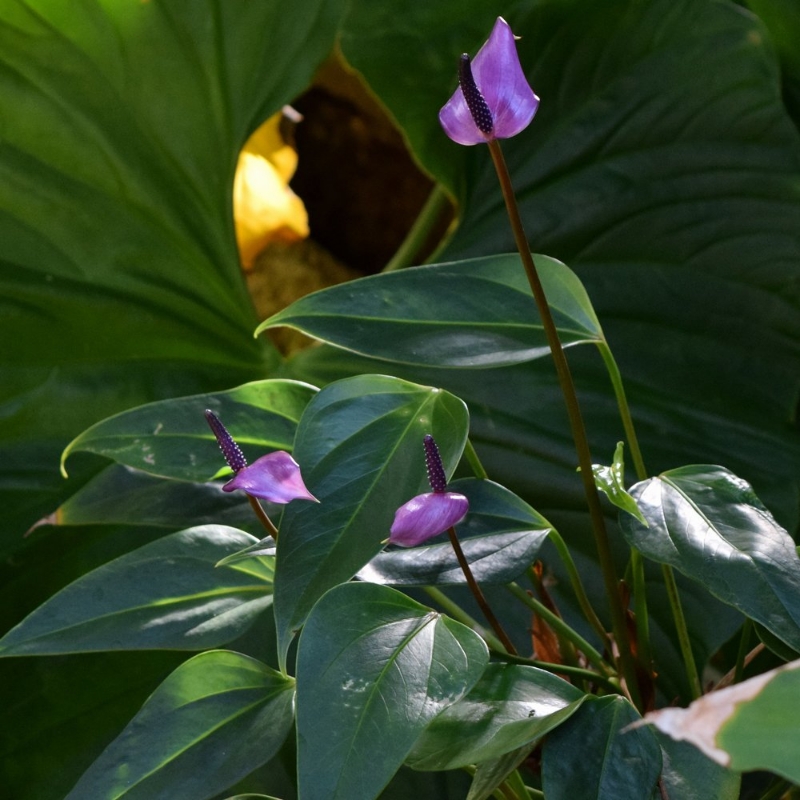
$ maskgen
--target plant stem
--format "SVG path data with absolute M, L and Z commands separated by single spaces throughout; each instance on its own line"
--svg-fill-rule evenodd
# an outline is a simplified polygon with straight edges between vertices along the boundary
M 611 643 L 605 628 L 592 607 L 581 580 L 579 573 L 565 542 L 558 532 L 553 529 L 548 536 L 550 540 L 556 548 L 569 576 L 570 582 L 584 616 L 594 629 L 600 638 L 606 651 L 612 653 Z
M 736 673 L 735 669 L 732 669 L 716 683 L 711 691 L 716 691 L 725 688 L 734 683 Z M 743 660 L 743 668 L 745 668 L 762 652 L 766 649 L 764 643 L 760 643 L 751 650 Z
M 491 650 L 505 654 L 505 649 L 502 642 L 450 598 L 436 587 L 422 587 L 426 593 L 452 617 L 474 631 L 484 639 Z
M 653 672 L 653 661 L 650 640 L 650 630 L 643 557 L 636 548 L 632 548 L 630 558 L 633 583 L 633 598 L 637 638 L 637 657 L 645 672 L 650 677 Z
M 603 340 L 598 346 L 612 384 L 628 445 L 638 480 L 646 480 L 648 476 L 643 460 L 619 369 L 607 342 Z M 694 700 L 702 694 L 698 671 L 692 650 L 687 626 L 673 570 L 669 565 L 662 564 L 662 573 L 675 625 L 684 666 Z M 644 661 L 645 656 L 650 659 L 649 630 L 645 633 L 639 627 L 641 617 L 647 620 L 646 604 L 643 615 L 638 603 L 638 599 L 644 597 L 643 585 L 644 579 L 642 557 L 634 548 L 631 555 L 632 568 L 634 576 L 634 598 L 636 605 L 637 630 L 640 640 L 640 653 L 646 668 L 650 670 L 650 661 Z M 637 584 L 637 570 L 640 570 L 638 578 L 642 583 L 642 589 Z M 641 647 L 642 641 L 646 642 L 646 649 Z
M 278 537 L 278 530 L 265 512 L 258 499 L 248 494 L 247 496 L 251 506 L 262 524 L 268 532 L 274 539 L 277 543 Z
M 492 654 L 498 660 L 535 667 L 551 673 L 557 673 L 606 686 L 609 690 L 615 693 L 621 693 L 621 687 L 616 677 L 609 677 L 587 669 L 537 660 L 494 650 Z
M 622 603 L 608 535 L 598 492 L 593 477 L 591 455 L 581 413 L 569 368 L 525 234 L 510 178 L 499 143 L 496 139 L 488 143 L 501 187 L 515 240 L 531 287 L 551 351 L 568 415 L 576 450 L 600 563 L 611 613 L 612 628 L 619 652 L 621 669 L 628 685 L 628 690 L 635 705 L 642 710 L 635 664 L 627 632 L 625 610 Z
M 487 620 L 507 651 L 512 654 L 517 654 L 516 649 L 497 618 L 492 611 L 471 571 L 469 564 L 463 552 L 454 527 L 452 525 L 447 531 L 458 561 L 470 589 L 475 599 Z
M 559 617 L 538 600 L 531 595 L 516 583 L 510 583 L 506 587 L 509 592 L 540 616 L 557 632 L 561 634 L 575 645 L 597 669 L 607 676 L 614 673 L 598 651 Z
M 662 573 L 674 619 L 680 647 L 693 699 L 699 698 L 702 694 L 702 689 L 698 672 L 691 647 L 688 630 L 679 595 L 674 573 L 669 565 L 662 564 Z
M 387 272 L 395 271 L 412 265 L 426 243 L 432 231 L 442 218 L 443 213 L 450 208 L 450 202 L 444 189 L 437 183 L 433 188 L 426 202 L 408 233 L 398 249 L 382 271 Z
M 508 776 L 505 781 L 517 797 L 521 800 L 529 800 L 530 796 L 528 786 L 527 788 L 518 770 L 514 769 Z
M 476 477 L 483 480 L 487 480 L 489 476 L 481 462 L 470 439 L 467 437 L 464 453 Z
M 734 672 L 733 683 L 735 684 L 741 682 L 745 666 L 745 660 L 748 646 L 753 624 L 750 618 L 746 618 L 742 628 L 740 640 Z

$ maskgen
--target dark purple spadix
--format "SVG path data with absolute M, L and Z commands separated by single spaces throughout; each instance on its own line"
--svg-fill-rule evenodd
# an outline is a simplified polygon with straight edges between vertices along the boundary
M 432 489 L 435 493 L 441 493 L 445 492 L 447 484 L 446 477 L 438 447 L 434 439 L 430 434 L 426 434 L 423 441 L 424 445 L 426 465 L 429 483 Z
M 211 410 L 206 409 L 204 413 L 207 421 L 230 468 L 236 473 L 247 467 L 247 462 L 241 450 L 218 417 Z
M 530 123 L 538 108 L 539 100 L 528 83 L 517 53 L 515 36 L 504 19 L 498 17 L 488 40 L 471 61 L 468 56 L 462 56 L 459 67 L 459 85 L 450 99 L 439 112 L 440 123 L 448 137 L 461 145 L 472 145 L 515 136 Z
M 459 74 L 459 84 L 468 108 L 476 125 L 481 132 L 489 137 L 493 131 L 493 119 L 492 114 L 483 96 L 477 86 L 472 73 L 470 56 L 463 53 L 460 58 L 458 76 Z

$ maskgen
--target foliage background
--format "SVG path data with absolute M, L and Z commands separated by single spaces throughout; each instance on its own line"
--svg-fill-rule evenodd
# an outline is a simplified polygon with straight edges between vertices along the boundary
M 435 115 L 453 87 L 457 54 L 478 48 L 499 13 L 522 35 L 519 55 L 543 104 L 532 128 L 505 148 L 534 250 L 562 259 L 580 273 L 621 366 L 650 472 L 686 463 L 722 463 L 751 482 L 781 523 L 794 532 L 798 522 L 800 343 L 800 72 L 796 58 L 800 18 L 786 1 L 751 0 L 752 10 L 717 0 L 612 0 L 594 9 L 576 0 L 438 3 L 344 1 L 139 0 L 8 0 L 0 6 L 0 493 L 2 500 L 0 614 L 4 631 L 74 577 L 165 532 L 139 524 L 40 528 L 24 539 L 27 527 L 52 511 L 104 465 L 99 459 L 75 456 L 66 482 L 57 471 L 59 453 L 74 436 L 99 419 L 150 400 L 222 389 L 272 374 L 322 382 L 370 367 L 363 360 L 322 347 L 283 361 L 266 340 L 251 338 L 258 321 L 238 267 L 229 195 L 238 151 L 254 127 L 304 90 L 335 42 L 400 126 L 419 164 L 453 193 L 462 221 L 441 257 L 458 258 L 513 250 L 484 148 L 459 148 L 442 136 Z M 153 652 L 0 661 L 0 774 L 11 798 L 59 799 L 184 654 Z M 473 437 L 492 475 L 530 499 L 581 547 L 585 524 L 560 403 L 549 365 L 540 361 L 482 374 L 433 369 L 421 378 L 459 394 L 471 407 Z M 600 359 L 588 347 L 570 352 L 597 458 L 608 460 L 621 431 Z M 736 619 L 712 606 L 689 622 L 699 652 L 714 650 L 735 627 Z M 446 792 L 459 778 L 407 773 L 391 791 Z M 253 786 L 290 797 L 291 777 L 280 758 Z M 233 648 L 268 658 L 269 644 L 253 636 Z M 392 186 L 375 186 L 377 204 Z

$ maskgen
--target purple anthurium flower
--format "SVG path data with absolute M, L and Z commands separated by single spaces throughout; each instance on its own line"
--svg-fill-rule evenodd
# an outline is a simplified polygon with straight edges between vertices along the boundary
M 261 457 L 249 467 L 241 450 L 217 416 L 211 410 L 206 410 L 205 415 L 229 466 L 235 474 L 233 479 L 223 486 L 223 491 L 230 492 L 240 489 L 253 497 L 279 504 L 286 504 L 295 499 L 316 500 L 306 487 L 302 479 L 299 466 L 291 456 L 284 451 L 277 451 Z
M 527 82 L 518 57 L 514 35 L 504 18 L 498 17 L 490 36 L 472 62 L 467 54 L 462 55 L 459 67 L 459 86 L 439 113 L 439 119 L 448 137 L 461 145 L 472 145 L 514 136 L 528 126 L 536 112 L 540 101 Z
M 428 477 L 433 492 L 416 496 L 399 508 L 396 513 L 390 532 L 389 543 L 405 547 L 416 546 L 444 532 L 461 521 L 468 511 L 469 505 L 467 498 L 462 494 L 446 491 L 446 478 L 438 448 L 432 436 L 426 434 L 424 441 Z

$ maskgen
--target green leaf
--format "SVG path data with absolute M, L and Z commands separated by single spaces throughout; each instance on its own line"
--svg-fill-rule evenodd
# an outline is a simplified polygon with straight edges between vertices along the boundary
M 237 564 L 235 568 L 215 570 L 214 565 L 223 557 L 255 541 L 249 534 L 222 526 L 209 525 L 172 534 L 122 556 L 82 576 L 56 594 L 0 639 L 0 656 L 45 655 L 105 650 L 178 649 L 200 650 L 229 642 L 244 632 L 271 604 L 273 561 L 255 559 Z
M 466 800 L 487 800 L 500 785 L 530 754 L 535 745 L 526 745 L 500 757 L 478 764 Z
M 104 524 L 143 525 L 175 529 L 214 523 L 223 524 L 262 534 L 263 530 L 243 494 L 223 492 L 220 483 L 191 483 L 157 478 L 135 469 L 113 463 L 105 468 L 66 501 L 50 516 L 41 520 L 42 524 L 67 525 L 95 525 Z
M 632 705 L 621 696 L 610 696 L 600 699 L 589 697 L 576 715 L 545 739 L 542 757 L 542 787 L 549 800 L 573 800 L 577 797 L 587 800 L 651 800 L 662 765 L 660 748 L 652 732 L 646 727 L 624 730 L 633 723 L 641 719 Z
M 482 640 L 468 628 L 439 614 L 386 587 L 356 583 L 339 586 L 327 593 L 310 614 L 299 642 L 297 669 L 298 696 L 297 713 L 299 794 L 306 799 L 358 798 L 365 800 L 376 797 L 402 763 L 418 736 L 434 717 L 465 694 L 478 679 L 488 661 L 488 651 Z
M 624 477 L 624 460 L 623 456 L 624 444 L 620 442 L 616 445 L 612 465 L 606 466 L 593 464 L 592 467 L 596 485 L 609 499 L 614 505 L 634 517 L 646 527 L 648 523 L 634 499 L 625 488 Z
M 280 525 L 275 590 L 275 612 L 281 658 L 285 658 L 288 646 L 313 605 L 329 589 L 349 579 L 381 549 L 398 507 L 427 487 L 422 441 L 425 434 L 432 433 L 436 438 L 448 475 L 452 473 L 464 447 L 468 428 L 468 414 L 463 402 L 449 393 L 384 376 L 362 376 L 330 384 L 311 400 L 299 424 L 293 454 L 302 467 L 306 484 L 320 504 L 289 504 Z
M 89 451 L 153 475 L 189 481 L 207 481 L 227 468 L 203 412 L 209 408 L 218 415 L 246 455 L 261 456 L 265 450 L 290 450 L 298 421 L 305 407 L 316 391 L 311 385 L 285 380 L 267 380 L 247 384 L 225 392 L 159 401 L 121 413 L 94 425 L 71 442 L 62 455 L 62 471 L 68 455 L 77 451 Z
M 291 727 L 293 715 L 294 681 L 251 658 L 230 651 L 211 651 L 194 657 L 179 667 L 162 683 L 120 735 L 112 742 L 73 788 L 65 800 L 205 800 L 224 790 L 270 758 L 281 745 Z
M 534 560 L 542 544 L 553 527 L 524 501 L 500 485 L 488 480 L 462 479 L 449 484 L 450 490 L 464 494 L 469 500 L 469 515 L 458 527 L 459 539 L 476 580 L 482 584 L 505 584 L 517 578 Z M 412 548 L 399 548 L 378 554 L 358 574 L 360 579 L 383 584 L 417 586 L 463 584 L 465 579 L 451 545 L 447 543 Z
M 423 770 L 444 770 L 495 759 L 537 740 L 572 716 L 584 700 L 585 695 L 566 681 L 540 669 L 523 665 L 491 663 L 475 686 L 464 699 L 446 709 L 425 731 L 416 743 L 406 762 L 413 768 Z
M 356 353 L 405 364 L 452 367 L 496 367 L 539 358 L 549 353 L 549 346 L 519 255 L 505 255 L 386 273 L 342 284 L 308 295 L 261 323 L 256 332 L 284 325 Z M 565 265 L 549 257 L 537 255 L 537 267 L 563 345 L 600 341 L 603 333 L 581 282 Z
M 698 465 L 671 470 L 634 486 L 631 492 L 649 523 L 646 528 L 627 515 L 621 519 L 622 530 L 629 543 L 653 560 L 670 565 L 703 585 L 708 591 L 761 624 L 794 649 L 800 649 L 800 561 L 793 540 L 764 507 L 746 482 L 721 467 Z
M 725 768 L 711 760 L 690 743 L 677 741 L 655 728 L 654 732 L 661 747 L 663 764 L 661 778 L 668 797 L 683 800 L 707 800 L 712 797 L 716 800 L 737 800 L 740 796 L 741 774 Z
M 771 770 L 792 781 L 800 781 L 800 723 L 796 711 L 796 700 L 800 685 L 800 661 L 795 661 L 735 685 L 703 696 L 684 709 L 668 708 L 647 714 L 645 720 L 674 739 L 688 741 L 717 763 L 736 771 Z

